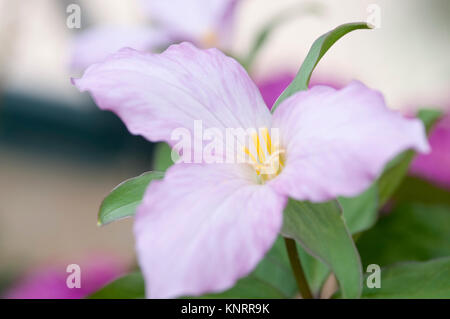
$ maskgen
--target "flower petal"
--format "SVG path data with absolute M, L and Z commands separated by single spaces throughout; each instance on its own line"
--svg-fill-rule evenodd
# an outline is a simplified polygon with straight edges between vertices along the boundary
M 194 296 L 209 292 L 217 292 L 230 288 L 239 278 L 248 274 L 257 264 L 274 242 L 282 224 L 282 211 L 286 201 L 285 197 L 276 194 L 270 187 L 254 184 L 255 173 L 248 165 L 224 164 L 176 164 L 169 169 L 164 180 L 152 182 L 147 190 L 142 203 L 137 210 L 135 229 L 138 259 L 146 281 L 148 296 L 152 298 L 166 298 L 189 295 Z
M 89 90 L 100 108 L 113 111 L 121 118 L 131 133 L 142 135 L 150 141 L 165 141 L 172 145 L 171 134 L 175 129 L 184 128 L 193 133 L 194 120 L 202 120 L 203 129 L 214 128 L 221 130 L 228 128 L 257 128 L 270 126 L 271 116 L 257 88 L 241 65 L 216 49 L 201 50 L 188 43 L 170 46 L 163 54 L 148 54 L 129 49 L 123 49 L 103 62 L 89 67 L 80 79 L 73 80 L 75 85 L 82 91 Z
M 279 176 L 270 182 L 277 190 L 299 200 L 324 201 L 340 196 L 354 196 L 366 189 L 379 175 L 389 160 L 402 151 L 411 148 L 426 153 L 429 149 L 423 124 L 418 119 L 407 119 L 387 108 L 381 94 L 368 88 L 361 83 L 355 81 L 340 90 L 322 86 L 317 86 L 307 91 L 298 93 L 286 101 L 274 112 L 273 127 L 280 127 L 281 142 L 286 151 L 285 167 Z
M 124 47 L 128 47 L 142 51 L 152 51 L 169 43 L 170 39 L 166 33 L 161 30 L 136 26 L 132 27 L 118 26 L 105 26 L 87 30 L 76 36 L 72 46 L 72 55 L 71 68 L 78 70 L 83 70 L 92 64 L 100 62 L 104 60 L 111 54 Z
M 228 37 L 231 32 L 232 21 L 234 17 L 234 13 L 237 0 L 142 0 L 143 4 L 148 10 L 150 17 L 154 20 L 169 32 L 175 37 L 181 40 L 190 41 L 200 44 L 208 44 L 208 37 L 213 36 L 221 37 L 218 41 L 222 42 Z

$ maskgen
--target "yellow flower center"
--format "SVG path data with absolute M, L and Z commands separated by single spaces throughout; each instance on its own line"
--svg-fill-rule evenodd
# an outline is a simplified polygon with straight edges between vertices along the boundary
M 284 155 L 285 151 L 280 146 L 278 139 L 272 140 L 271 136 L 267 128 L 263 128 L 256 132 L 251 133 L 251 141 L 249 147 L 244 147 L 243 151 L 248 156 L 249 162 L 255 170 L 259 179 L 259 181 L 263 183 L 272 179 L 278 175 L 282 170 L 284 166 Z

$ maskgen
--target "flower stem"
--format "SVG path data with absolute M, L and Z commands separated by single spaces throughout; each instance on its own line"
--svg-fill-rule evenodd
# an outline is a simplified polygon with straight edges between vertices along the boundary
M 313 296 L 311 292 L 310 288 L 308 284 L 301 264 L 297 250 L 295 240 L 288 238 L 284 238 L 285 244 L 287 250 L 290 263 L 292 269 L 300 292 L 303 299 L 313 299 Z

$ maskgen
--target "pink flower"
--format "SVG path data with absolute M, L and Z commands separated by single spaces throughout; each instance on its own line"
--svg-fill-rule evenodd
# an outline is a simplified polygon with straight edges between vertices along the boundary
M 251 150 L 238 139 L 233 151 L 252 154 L 250 163 L 214 164 L 177 164 L 168 169 L 164 179 L 150 184 L 138 209 L 134 228 L 139 262 L 145 277 L 148 297 L 163 298 L 222 291 L 233 286 L 236 280 L 248 274 L 258 263 L 274 242 L 282 226 L 283 210 L 288 198 L 321 202 L 340 196 L 354 196 L 366 189 L 380 174 L 387 162 L 400 152 L 412 148 L 425 153 L 429 149 L 422 123 L 415 119 L 407 119 L 387 108 L 381 94 L 368 88 L 359 82 L 353 82 L 341 90 L 321 85 L 296 94 L 286 100 L 271 114 L 257 88 L 241 65 L 216 49 L 201 50 L 188 43 L 170 46 L 163 54 L 148 54 L 129 49 L 123 49 L 103 62 L 89 67 L 81 78 L 73 82 L 82 91 L 89 91 L 100 108 L 113 111 L 122 119 L 131 133 L 141 135 L 151 141 L 165 141 L 172 145 L 171 133 L 180 126 L 193 133 L 195 120 L 202 120 L 204 128 L 214 128 L 221 132 L 229 128 L 266 128 L 265 134 L 253 136 L 255 145 Z M 273 143 L 267 128 L 279 129 L 279 143 Z M 260 169 L 279 162 L 278 171 L 266 172 Z
M 238 0 L 141 0 L 142 4 L 147 10 L 149 15 L 157 24 L 161 28 L 172 34 L 173 37 L 179 40 L 190 41 L 206 47 L 228 46 L 230 40 L 235 10 Z
M 124 47 L 129 47 L 141 51 L 153 52 L 166 47 L 171 43 L 186 40 L 196 43 L 203 47 L 229 47 L 231 39 L 235 10 L 238 0 L 141 0 L 142 4 L 151 19 L 157 22 L 155 27 L 135 26 L 105 26 L 89 29 L 76 36 L 72 46 L 71 67 L 75 70 L 82 70 L 91 64 L 103 61 L 107 56 Z
M 258 87 L 260 91 L 264 101 L 267 106 L 271 109 L 273 105 L 281 94 L 291 82 L 294 78 L 296 74 L 286 73 L 281 73 L 271 77 L 256 81 Z
M 71 67 L 76 70 L 82 70 L 92 64 L 103 61 L 109 55 L 124 47 L 130 47 L 142 51 L 152 51 L 160 47 L 166 46 L 170 40 L 169 35 L 162 31 L 146 27 L 130 26 L 103 26 L 89 29 L 76 36 L 72 46 L 72 56 Z
M 273 105 L 281 94 L 291 82 L 295 78 L 295 74 L 284 72 L 275 75 L 264 79 L 260 79 L 256 82 L 265 103 L 271 109 Z M 323 80 L 312 79 L 310 85 L 312 87 L 318 85 L 326 85 L 338 89 L 342 87 L 337 81 Z
M 81 271 L 81 288 L 68 288 L 66 283 L 67 277 L 71 274 L 66 272 L 67 264 L 63 264 L 59 263 L 48 266 L 42 266 L 30 272 L 20 279 L 18 283 L 7 292 L 5 297 L 12 299 L 77 299 L 85 297 L 99 289 L 112 280 L 123 274 L 126 270 L 125 265 L 114 258 L 103 256 L 96 256 L 85 260 L 79 264 Z
M 425 178 L 437 184 L 450 189 L 450 114 L 448 114 L 441 120 L 440 120 L 432 130 L 430 136 L 430 143 L 432 150 L 429 154 L 421 154 L 416 157 L 411 166 L 411 172 L 415 175 Z

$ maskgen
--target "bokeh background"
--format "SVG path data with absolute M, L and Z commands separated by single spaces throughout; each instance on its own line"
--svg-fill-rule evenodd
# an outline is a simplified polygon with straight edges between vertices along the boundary
M 66 265 L 75 263 L 89 267 L 93 260 L 101 260 L 91 269 L 109 269 L 112 277 L 135 264 L 132 220 L 124 220 L 101 228 L 96 225 L 97 213 L 101 200 L 117 183 L 151 169 L 153 145 L 138 137 L 130 135 L 114 114 L 99 111 L 86 93 L 81 94 L 70 82 L 70 78 L 80 76 L 83 71 L 71 68 L 74 40 L 82 31 L 103 25 L 147 25 L 150 21 L 142 9 L 140 1 L 106 0 L 0 0 L 0 294 L 27 274 L 51 267 L 64 274 Z M 254 80 L 262 82 L 276 76 L 294 74 L 307 54 L 309 48 L 317 37 L 342 23 L 367 20 L 369 6 L 374 3 L 380 7 L 380 27 L 370 32 L 356 32 L 337 43 L 320 63 L 312 81 L 343 84 L 355 78 L 383 92 L 389 106 L 407 113 L 423 107 L 450 108 L 450 63 L 449 58 L 450 0 L 387 0 L 383 1 L 339 0 L 314 0 L 314 10 L 306 10 L 282 24 L 272 33 L 256 59 L 252 73 Z M 238 5 L 231 50 L 237 56 L 245 56 L 258 31 L 277 14 L 298 4 L 310 5 L 312 1 L 292 0 L 241 0 Z M 81 29 L 71 29 L 66 26 L 67 6 L 73 3 L 81 6 Z

